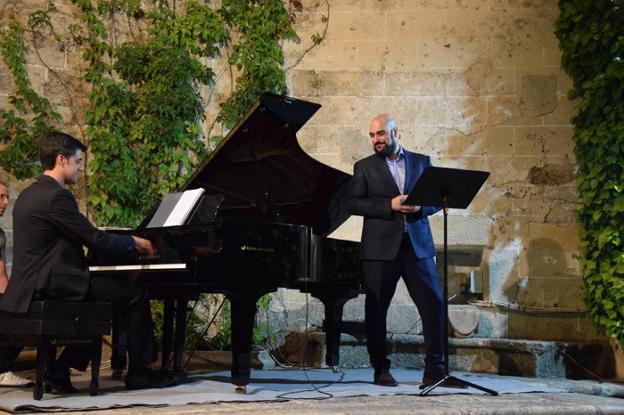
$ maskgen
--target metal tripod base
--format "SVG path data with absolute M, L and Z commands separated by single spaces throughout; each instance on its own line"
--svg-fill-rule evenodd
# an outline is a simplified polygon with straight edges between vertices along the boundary
M 422 389 L 419 395 L 421 396 L 425 396 L 434 389 L 439 386 L 444 386 L 444 384 L 448 382 L 452 382 L 456 385 L 462 385 L 466 387 L 471 387 L 480 390 L 489 394 L 493 396 L 498 396 L 497 392 L 493 390 L 459 378 L 455 377 L 451 375 L 446 375 L 441 378 L 435 382 L 423 385 L 418 388 Z

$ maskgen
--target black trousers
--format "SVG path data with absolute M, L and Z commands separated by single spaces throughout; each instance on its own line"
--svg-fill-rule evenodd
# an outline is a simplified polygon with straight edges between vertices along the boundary
M 139 282 L 131 282 L 122 278 L 91 276 L 90 281 L 90 289 L 86 301 L 113 303 L 116 315 L 120 317 L 127 332 L 127 342 L 129 361 L 129 371 L 142 369 L 156 360 L 156 349 L 153 332 L 153 325 L 149 301 L 146 291 Z M 65 348 L 56 362 L 57 367 L 66 368 L 71 367 L 84 372 L 91 358 L 91 346 L 72 345 Z M 1 346 L 0 351 L 0 373 L 9 370 L 22 348 L 10 346 Z M 44 298 L 52 300 L 63 300 L 63 298 Z
M 91 276 L 88 301 L 99 302 L 108 302 L 113 303 L 116 315 L 120 317 L 127 332 L 129 367 L 130 372 L 144 368 L 156 360 L 156 349 L 153 332 L 153 325 L 149 301 L 146 291 L 139 282 L 131 282 L 122 278 Z M 75 347 L 67 347 L 59 358 L 57 364 L 62 367 L 71 367 L 81 370 L 85 370 L 92 354 L 89 346 L 77 346 Z
M 387 356 L 386 339 L 387 331 L 386 322 L 388 309 L 395 292 L 398 281 L 402 276 L 409 293 L 417 308 L 422 320 L 426 348 L 425 371 L 438 373 L 444 369 L 443 315 L 443 297 L 439 278 L 433 257 L 420 259 L 416 257 L 408 235 L 404 234 L 400 249 L 395 259 L 391 261 L 362 261 L 364 283 L 366 288 L 365 309 L 365 318 L 367 342 L 367 347 L 372 365 L 376 371 L 389 369 L 391 363 Z

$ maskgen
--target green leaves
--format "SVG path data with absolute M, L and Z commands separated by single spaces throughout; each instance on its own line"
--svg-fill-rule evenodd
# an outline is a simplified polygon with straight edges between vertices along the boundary
M 286 88 L 285 74 L 281 66 L 284 58 L 280 44 L 280 40 L 291 38 L 296 35 L 291 25 L 288 13 L 284 6 L 282 0 L 252 0 L 248 1 L 232 0 L 224 0 L 219 11 L 230 30 L 239 34 L 232 48 L 233 52 L 230 57 L 230 63 L 242 73 L 236 81 L 236 86 L 233 93 L 221 106 L 221 112 L 218 119 L 227 128 L 231 128 L 246 112 L 262 93 L 267 92 L 283 93 Z
M 567 96 L 581 98 L 579 113 L 575 118 L 575 153 L 579 169 L 577 182 L 581 203 L 577 211 L 582 249 L 580 261 L 583 277 L 587 287 L 586 297 L 589 313 L 595 323 L 620 342 L 624 341 L 624 207 L 624 122 L 624 107 L 621 100 L 624 95 L 624 66 L 622 60 L 624 53 L 624 5 L 621 0 L 611 1 L 559 0 L 561 14 L 556 23 L 556 32 L 562 52 L 562 66 L 572 78 L 574 87 Z
M 209 61 L 225 48 L 232 49 L 228 64 L 239 69 L 232 94 L 222 103 L 217 120 L 227 129 L 233 126 L 263 92 L 282 92 L 286 89 L 281 41 L 296 35 L 291 25 L 291 19 L 281 0 L 224 0 L 218 10 L 209 2 L 193 0 L 177 3 L 164 0 L 70 0 L 78 11 L 79 21 L 68 23 L 68 39 L 80 48 L 86 67 L 82 76 L 91 86 L 88 109 L 85 114 L 85 139 L 89 147 L 87 173 L 88 207 L 95 221 L 101 225 L 135 226 L 164 193 L 180 187 L 208 151 L 202 130 L 205 102 L 199 92 L 215 84 L 215 76 Z M 0 165 L 19 178 L 31 177 L 40 171 L 36 163 L 38 137 L 61 118 L 52 109 L 50 102 L 32 89 L 26 69 L 22 28 L 14 21 L 2 37 L 2 56 L 14 77 L 17 92 L 8 99 L 12 107 L 0 113 L 0 140 L 6 144 L 0 152 Z M 36 27 L 42 35 L 53 37 L 60 42 L 48 13 L 54 10 L 51 2 L 47 9 L 34 11 L 28 20 L 31 29 Z M 108 30 L 122 20 L 129 31 L 122 36 L 109 36 Z M 113 38 L 126 40 L 121 45 L 116 44 Z M 207 137 L 215 143 L 222 137 Z
M 2 35 L 0 46 L 0 53 L 12 76 L 16 89 L 15 94 L 9 97 L 9 102 L 13 108 L 5 109 L 0 109 L 0 143 L 7 144 L 0 152 L 0 167 L 11 173 L 18 179 L 24 179 L 32 177 L 40 173 L 40 167 L 38 163 L 38 138 L 44 133 L 51 130 L 54 124 L 60 120 L 60 115 L 52 109 L 50 102 L 45 98 L 38 95 L 32 87 L 26 68 L 26 60 L 24 54 L 24 30 L 17 21 L 11 21 L 8 29 Z M 46 14 L 42 12 L 36 15 L 37 19 L 45 21 Z

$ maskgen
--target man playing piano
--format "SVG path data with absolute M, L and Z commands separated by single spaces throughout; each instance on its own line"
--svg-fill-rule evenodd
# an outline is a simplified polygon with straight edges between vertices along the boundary
M 126 389 L 167 386 L 171 381 L 163 374 L 149 371 L 147 366 L 156 359 L 150 307 L 146 293 L 138 283 L 132 283 L 125 280 L 90 276 L 82 245 L 113 254 L 136 250 L 150 256 L 154 256 L 154 249 L 150 241 L 130 235 L 116 235 L 97 229 L 79 211 L 75 197 L 64 186 L 76 182 L 79 173 L 82 169 L 83 153 L 87 148 L 76 139 L 64 133 L 52 132 L 43 136 L 39 143 L 39 156 L 44 173 L 37 180 L 20 194 L 15 203 L 13 214 L 14 235 L 12 276 L 5 293 L 0 299 L 0 310 L 20 313 L 28 311 L 30 302 L 35 299 L 51 299 L 73 301 L 111 302 L 121 315 L 128 334 L 129 368 L 126 380 Z M 45 381 L 56 390 L 67 393 L 75 391 L 69 379 L 69 367 L 84 371 L 89 362 L 90 352 L 88 347 L 71 346 L 66 348 L 46 376 Z
M 410 206 L 402 204 L 419 177 L 431 163 L 428 156 L 405 150 L 399 143 L 398 129 L 395 120 L 387 114 L 380 114 L 371 121 L 369 131 L 370 141 L 375 154 L 356 162 L 350 189 L 349 202 L 351 214 L 364 216 L 360 255 L 366 292 L 365 315 L 367 346 L 371 363 L 375 370 L 373 383 L 384 386 L 397 386 L 396 382 L 389 370 L 391 362 L 387 359 L 386 340 L 386 323 L 387 311 L 400 277 L 402 277 L 422 319 L 426 348 L 425 370 L 423 384 L 444 376 L 443 345 L 443 297 L 434 260 L 435 252 L 428 217 L 440 209 L 433 207 Z

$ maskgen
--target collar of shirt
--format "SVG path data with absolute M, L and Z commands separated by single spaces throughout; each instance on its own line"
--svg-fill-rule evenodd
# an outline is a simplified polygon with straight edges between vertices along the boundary
M 395 159 L 394 160 L 387 156 L 386 157 L 386 161 L 389 162 L 397 162 L 400 160 L 405 158 L 404 151 L 402 146 L 399 146 L 399 149 L 397 158 Z

